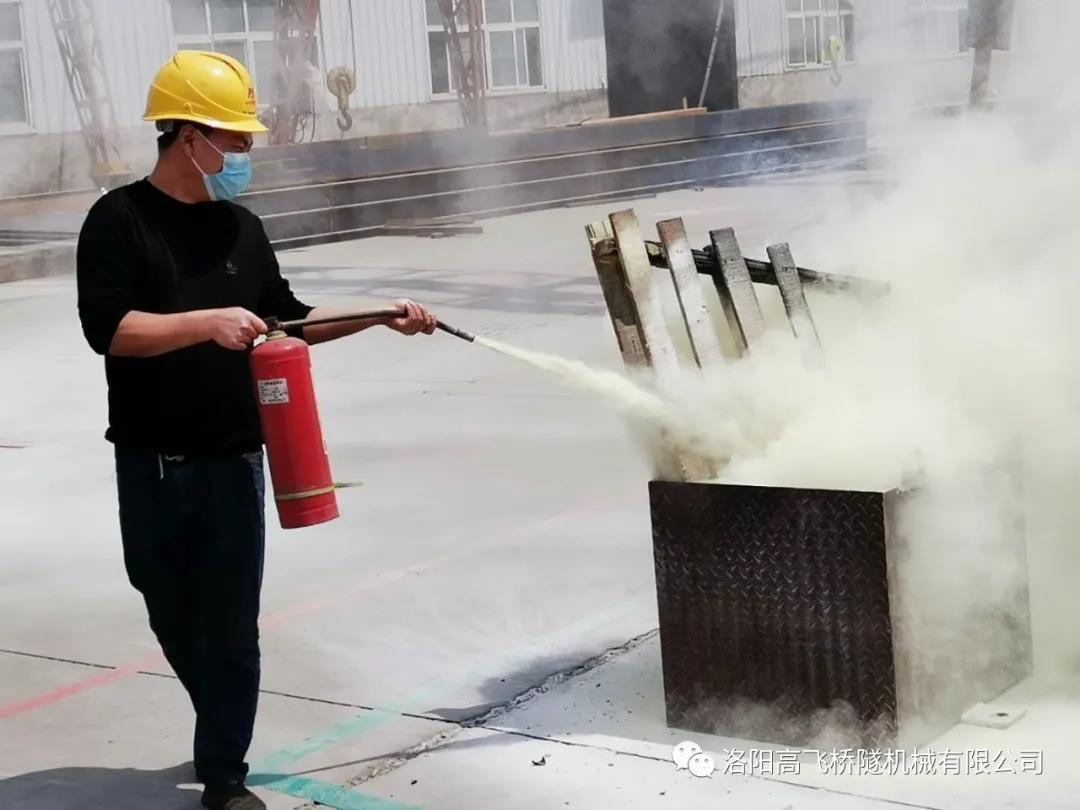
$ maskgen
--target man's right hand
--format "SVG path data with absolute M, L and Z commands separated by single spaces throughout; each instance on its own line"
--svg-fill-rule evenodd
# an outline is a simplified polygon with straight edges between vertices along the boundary
M 131 311 L 121 320 L 108 349 L 109 354 L 120 357 L 144 358 L 158 356 L 210 341 L 230 350 L 241 351 L 250 347 L 257 336 L 268 331 L 266 324 L 254 314 L 242 308 L 227 308 L 212 310 L 201 310 L 172 314 L 156 314 Z
M 212 310 L 206 313 L 209 338 L 222 347 L 230 350 L 239 351 L 248 349 L 259 335 L 267 334 L 268 328 L 264 321 L 252 313 L 240 307 Z

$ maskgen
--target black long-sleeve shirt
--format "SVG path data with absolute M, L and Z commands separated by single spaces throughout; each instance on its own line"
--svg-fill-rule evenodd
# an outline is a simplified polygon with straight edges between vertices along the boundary
M 105 437 L 115 443 L 176 455 L 216 455 L 256 450 L 262 442 L 247 353 L 227 350 L 210 341 L 153 358 L 130 358 L 107 355 L 120 321 L 131 311 L 161 314 L 240 306 L 262 317 L 276 316 L 284 320 L 304 319 L 312 309 L 297 300 L 283 276 L 260 219 L 249 211 L 230 202 L 182 203 L 142 180 L 109 192 L 92 207 L 82 228 L 77 247 L 78 309 L 85 337 L 96 353 L 103 354 L 109 391 L 109 426 Z

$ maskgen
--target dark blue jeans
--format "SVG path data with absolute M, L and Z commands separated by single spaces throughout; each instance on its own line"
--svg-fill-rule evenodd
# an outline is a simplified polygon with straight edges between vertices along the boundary
M 195 710 L 194 764 L 199 781 L 209 784 L 243 780 L 248 772 L 245 757 L 252 738 L 260 676 L 258 621 L 264 554 L 264 479 L 261 453 L 211 458 L 170 458 L 148 451 L 116 447 L 116 463 L 121 527 L 125 564 L 130 582 L 143 595 L 151 626 L 168 661 L 188 693 Z

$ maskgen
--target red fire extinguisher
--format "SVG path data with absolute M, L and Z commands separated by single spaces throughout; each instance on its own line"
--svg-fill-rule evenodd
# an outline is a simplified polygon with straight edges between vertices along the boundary
M 253 350 L 250 359 L 262 429 L 280 523 L 284 529 L 303 528 L 336 519 L 339 515 L 332 475 L 319 419 L 312 378 L 309 347 L 303 340 L 286 336 L 281 330 L 269 333 L 266 341 Z

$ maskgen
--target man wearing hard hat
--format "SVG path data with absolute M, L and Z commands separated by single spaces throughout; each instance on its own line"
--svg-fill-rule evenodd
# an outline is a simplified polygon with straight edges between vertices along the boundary
M 89 346 L 104 356 L 109 392 L 109 440 L 114 443 L 123 552 L 128 578 L 143 595 L 153 631 L 195 708 L 194 766 L 205 787 L 202 805 L 223 810 L 257 810 L 265 805 L 244 787 L 259 688 L 260 662 L 257 624 L 264 552 L 262 440 L 246 351 L 267 328 L 264 318 L 299 320 L 335 314 L 303 305 L 292 293 L 258 217 L 230 201 L 245 190 L 251 177 L 250 151 L 253 135 L 266 130 L 256 117 L 256 93 L 246 68 L 233 58 L 217 53 L 180 51 L 160 69 L 150 88 L 145 120 L 157 122 L 159 156 L 148 178 L 109 192 L 92 207 L 80 234 L 77 252 L 78 309 Z M 404 300 L 401 315 L 382 324 L 406 335 L 433 332 L 436 318 L 418 304 Z M 372 325 L 368 323 L 306 327 L 302 337 L 312 343 L 335 339 Z

